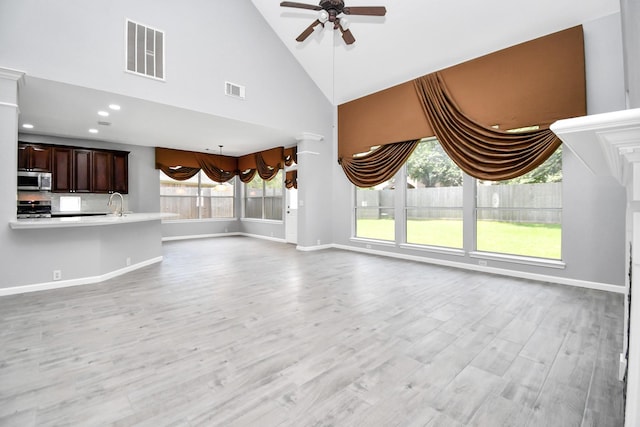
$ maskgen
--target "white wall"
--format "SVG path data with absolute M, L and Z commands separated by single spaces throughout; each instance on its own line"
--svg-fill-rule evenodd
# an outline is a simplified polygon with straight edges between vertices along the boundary
M 0 0 L 0 67 L 20 70 L 31 76 L 143 99 L 278 129 L 331 135 L 334 108 L 276 36 L 249 0 L 240 0 L 227 2 L 199 0 L 178 3 L 167 0 L 99 0 L 88 2 L 81 0 Z M 45 235 L 55 243 L 45 242 L 34 233 L 20 235 L 6 229 L 0 236 L 1 287 L 51 281 L 51 265 L 65 263 L 65 279 L 100 274 L 100 268 L 87 258 L 99 249 L 94 243 L 100 236 L 96 233 L 75 237 L 75 232 Z M 161 83 L 124 72 L 124 35 L 126 18 L 163 30 L 166 38 L 166 81 Z M 129 209 L 139 212 L 159 211 L 159 183 L 152 149 L 130 146 L 112 148 L 129 150 Z M 3 112 L 0 121 L 5 136 L 0 143 L 0 170 L 6 171 L 0 196 L 1 216 L 7 221 L 15 217 L 15 191 L 17 108 Z M 162 235 L 168 236 L 214 234 L 225 229 L 284 239 L 284 224 L 243 223 L 232 221 L 226 224 L 218 222 L 181 223 L 167 224 L 158 233 L 158 243 Z M 225 80 L 246 86 L 247 100 L 241 103 L 224 95 L 223 89 Z M 82 142 L 44 137 L 23 136 L 27 140 L 74 145 Z M 23 258 L 31 249 L 38 259 L 49 260 L 41 268 Z M 56 242 L 73 242 L 66 251 L 55 251 Z M 15 92 L 15 86 L 10 85 L 9 92 Z
M 488 267 L 511 271 L 515 274 L 555 277 L 561 282 L 616 286 L 623 287 L 625 282 L 625 190 L 611 178 L 599 178 L 592 175 L 575 157 L 569 150 L 563 150 L 563 220 L 562 241 L 564 269 L 519 264 L 502 261 L 488 260 Z M 584 24 L 588 107 L 589 113 L 620 110 L 624 108 L 624 92 L 620 14 L 615 14 Z M 370 249 L 395 256 L 403 255 L 436 262 L 456 263 L 478 269 L 478 260 L 467 255 L 459 256 L 399 248 L 391 245 L 352 241 L 352 198 L 353 188 L 338 165 L 334 163 L 333 226 L 333 239 L 335 243 L 359 250 L 366 250 L 366 244 L 372 245 Z M 472 192 L 466 192 L 466 203 L 473 203 Z
M 192 0 L 177 3 L 170 0 L 65 0 L 59 1 L 35 0 L 0 0 L 0 66 L 21 70 L 32 76 L 111 92 L 279 129 L 325 133 L 331 122 L 331 108 L 328 101 L 277 37 L 249 0 L 222 1 Z M 166 82 L 160 83 L 124 72 L 125 64 L 124 42 L 125 18 L 165 31 L 166 45 Z M 241 103 L 223 94 L 225 80 L 246 86 L 247 99 Z
M 640 11 L 640 3 L 636 0 L 621 0 L 620 2 L 623 15 L 623 34 L 625 58 L 625 66 L 626 86 L 628 97 L 629 108 L 640 108 Z

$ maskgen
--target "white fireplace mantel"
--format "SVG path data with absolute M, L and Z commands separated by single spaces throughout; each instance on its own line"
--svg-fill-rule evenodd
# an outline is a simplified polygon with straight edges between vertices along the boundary
M 627 391 L 627 401 L 625 411 L 625 427 L 640 427 L 640 252 L 640 108 L 561 120 L 554 123 L 550 128 L 577 157 L 595 174 L 601 176 L 612 176 L 626 188 L 627 198 L 627 238 L 632 241 L 633 253 L 632 299 L 630 311 L 625 298 L 625 339 L 627 316 L 630 316 L 630 328 L 629 341 L 625 341 L 623 353 L 628 345 L 629 355 L 628 360 L 621 359 L 621 367 L 628 362 Z
M 610 175 L 614 177 L 624 186 L 630 184 L 631 174 L 631 164 L 640 162 L 640 108 L 560 120 L 551 125 L 551 129 L 577 156 L 595 175 Z

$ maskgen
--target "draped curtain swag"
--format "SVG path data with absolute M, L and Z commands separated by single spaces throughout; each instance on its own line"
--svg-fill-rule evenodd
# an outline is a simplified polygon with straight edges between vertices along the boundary
M 297 151 L 296 147 L 287 148 L 279 147 L 239 157 L 234 157 L 162 148 L 156 147 L 156 168 L 161 170 L 168 176 L 177 180 L 185 180 L 195 176 L 201 169 L 212 180 L 218 182 L 226 182 L 238 175 L 241 181 L 246 183 L 251 181 L 257 173 L 263 179 L 268 180 L 273 179 L 284 165 L 290 166 L 293 162 L 297 161 Z M 297 188 L 297 181 L 294 186 Z
M 286 171 L 285 181 L 285 185 L 287 189 L 295 188 L 296 189 L 298 188 L 297 183 L 297 170 Z
M 175 180 L 182 181 L 190 179 L 198 173 L 200 169 L 199 168 L 185 167 L 181 166 L 177 167 L 170 167 L 162 165 L 158 168 L 165 174 Z
M 392 178 L 405 163 L 419 143 L 419 140 L 412 140 L 399 143 L 383 145 L 362 156 L 340 158 L 339 162 L 342 167 L 344 172 L 350 181 L 357 186 L 365 188 L 376 186 Z
M 484 126 L 472 120 L 459 109 L 448 91 L 440 73 L 433 73 L 414 80 L 417 91 L 425 114 L 438 140 L 451 159 L 466 173 L 476 178 L 490 180 L 505 180 L 520 176 L 534 169 L 541 164 L 560 146 L 561 142 L 550 129 L 544 129 L 522 132 L 507 132 Z
M 464 170 L 472 176 L 495 180 L 513 177 L 532 169 L 541 163 L 560 143 L 546 130 L 514 134 L 503 131 L 536 125 L 545 130 L 555 120 L 586 115 L 586 85 L 583 28 L 577 26 L 498 51 L 439 71 L 437 76 L 424 76 L 343 104 L 338 106 L 338 159 L 343 163 L 349 158 L 377 146 L 393 145 L 398 142 L 437 136 L 450 157 Z M 491 129 L 496 124 L 501 130 Z

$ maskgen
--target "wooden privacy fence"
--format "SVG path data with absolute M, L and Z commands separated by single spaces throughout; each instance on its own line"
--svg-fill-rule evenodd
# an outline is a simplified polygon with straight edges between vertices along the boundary
M 477 216 L 479 220 L 532 223 L 560 224 L 561 220 L 562 200 L 562 183 L 543 183 L 539 184 L 493 185 L 477 185 Z M 462 187 L 431 187 L 406 189 L 406 203 L 407 219 L 412 220 L 441 219 L 462 219 L 463 194 Z M 394 218 L 394 190 L 357 190 L 357 219 L 375 219 Z

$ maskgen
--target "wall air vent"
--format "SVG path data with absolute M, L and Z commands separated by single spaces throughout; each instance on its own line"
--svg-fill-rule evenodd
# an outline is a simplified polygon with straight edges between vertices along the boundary
M 229 82 L 225 82 L 225 93 L 226 95 L 241 99 L 245 99 L 245 87 L 234 83 Z
M 133 73 L 153 78 L 164 80 L 164 71 L 165 67 L 164 60 L 164 32 L 129 20 L 126 20 L 126 70 Z

